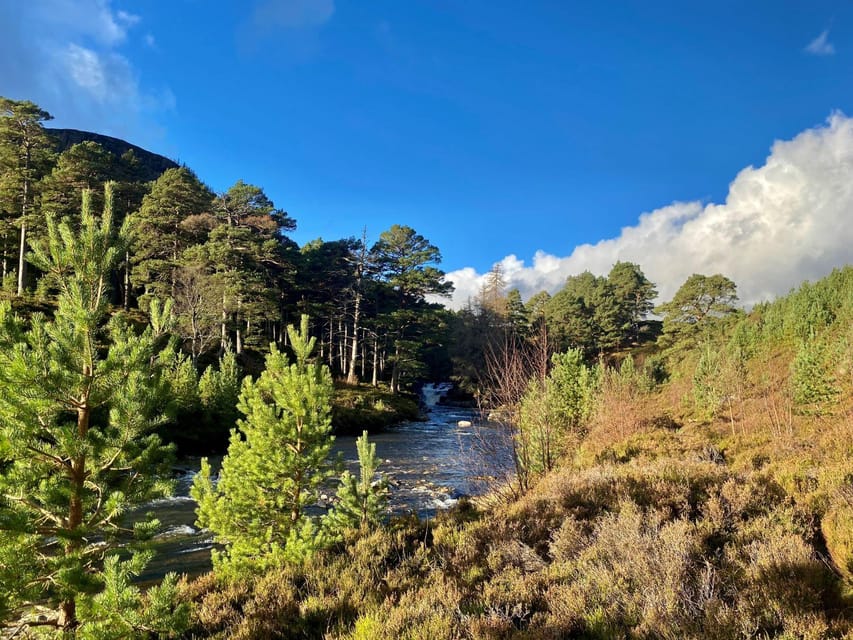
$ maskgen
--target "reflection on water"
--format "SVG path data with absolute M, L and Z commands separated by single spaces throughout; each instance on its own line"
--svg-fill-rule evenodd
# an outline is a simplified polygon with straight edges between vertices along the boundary
M 499 434 L 486 426 L 458 426 L 460 422 L 476 424 L 474 412 L 468 409 L 436 405 L 437 398 L 447 387 L 430 385 L 424 389 L 424 403 L 427 409 L 427 421 L 409 422 L 369 437 L 376 444 L 378 457 L 382 462 L 379 470 L 390 478 L 389 509 L 394 515 L 413 511 L 422 517 L 432 517 L 437 510 L 451 506 L 463 495 L 475 495 L 484 491 L 486 478 L 505 472 L 508 459 Z M 199 467 L 199 459 L 187 459 L 179 470 L 175 497 L 155 501 L 145 506 L 143 511 L 153 511 L 163 526 L 163 531 L 156 539 L 157 554 L 141 578 L 143 582 L 158 580 L 169 571 L 197 575 L 210 569 L 210 554 L 213 544 L 209 532 L 195 529 L 195 503 L 189 496 L 189 490 Z M 338 437 L 332 453 L 340 452 L 346 464 L 354 471 L 357 467 L 356 437 Z

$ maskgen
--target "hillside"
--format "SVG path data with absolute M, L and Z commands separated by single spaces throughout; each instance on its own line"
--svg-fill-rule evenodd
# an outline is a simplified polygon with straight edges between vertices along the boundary
M 96 133 L 71 129 L 56 129 L 46 128 L 47 133 L 57 140 L 57 151 L 61 152 L 76 144 L 86 141 L 95 142 L 118 158 L 131 149 L 139 160 L 139 178 L 144 182 L 156 180 L 165 170 L 179 166 L 176 162 L 163 156 L 146 150 L 138 146 L 120 139 Z

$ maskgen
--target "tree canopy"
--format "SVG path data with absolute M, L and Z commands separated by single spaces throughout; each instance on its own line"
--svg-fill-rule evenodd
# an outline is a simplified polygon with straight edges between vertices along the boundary
M 657 307 L 654 311 L 664 317 L 664 331 L 668 334 L 682 333 L 686 331 L 695 331 L 715 320 L 736 312 L 735 302 L 737 301 L 736 286 L 732 280 L 720 274 L 709 276 L 694 273 L 680 287 L 671 301 Z

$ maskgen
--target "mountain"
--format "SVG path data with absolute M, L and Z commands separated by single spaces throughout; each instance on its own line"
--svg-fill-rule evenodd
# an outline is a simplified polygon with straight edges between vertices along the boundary
M 46 132 L 57 140 L 57 151 L 61 152 L 76 144 L 86 141 L 91 141 L 96 143 L 119 158 L 128 151 L 132 151 L 139 161 L 139 170 L 138 179 L 144 182 L 155 180 L 167 169 L 180 167 L 177 163 L 170 159 L 120 139 L 96 133 L 71 129 L 46 128 Z

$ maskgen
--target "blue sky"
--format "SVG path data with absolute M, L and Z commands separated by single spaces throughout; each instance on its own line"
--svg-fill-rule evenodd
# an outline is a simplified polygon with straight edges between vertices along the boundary
M 620 238 L 640 224 L 640 215 L 689 202 L 699 208 L 686 219 L 707 216 L 707 204 L 726 202 L 731 184 L 745 166 L 765 166 L 775 140 L 794 140 L 806 133 L 847 135 L 845 127 L 824 124 L 833 112 L 853 113 L 853 5 L 843 2 L 583 2 L 260 0 L 249 2 L 74 0 L 0 0 L 0 95 L 36 100 L 56 116 L 56 124 L 116 135 L 186 163 L 218 192 L 240 179 L 259 185 L 298 221 L 296 241 L 359 235 L 365 225 L 372 239 L 393 223 L 409 224 L 438 245 L 461 290 L 475 291 L 479 276 L 499 260 L 523 291 L 556 287 L 570 269 L 606 270 L 615 259 L 654 257 L 673 242 L 599 252 L 584 262 L 576 247 Z M 656 269 L 666 292 L 683 272 L 729 266 L 709 258 L 679 270 Z M 797 282 L 748 283 L 753 297 L 778 293 Z M 678 259 L 689 264 L 689 248 Z

